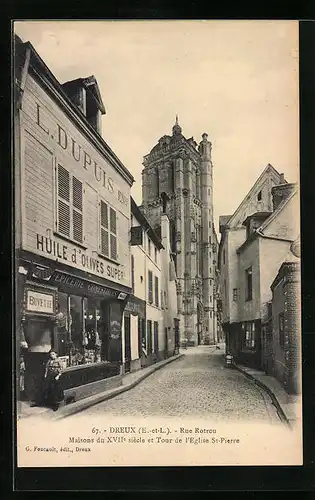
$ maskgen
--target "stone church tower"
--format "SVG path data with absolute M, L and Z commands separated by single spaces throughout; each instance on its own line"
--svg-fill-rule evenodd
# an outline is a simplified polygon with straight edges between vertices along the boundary
M 215 262 L 213 254 L 214 235 L 213 212 L 213 181 L 211 155 L 211 145 L 205 132 L 198 147 L 193 138 L 185 139 L 177 118 L 172 130 L 172 136 L 164 135 L 153 148 L 149 154 L 144 157 L 142 176 L 142 192 L 143 200 L 141 208 L 157 232 L 159 232 L 161 215 L 164 210 L 169 217 L 172 249 L 178 280 L 177 291 L 178 315 L 180 322 L 180 332 L 181 342 L 188 338 L 188 345 L 196 345 L 204 343 L 215 343 L 217 330 L 215 280 Z

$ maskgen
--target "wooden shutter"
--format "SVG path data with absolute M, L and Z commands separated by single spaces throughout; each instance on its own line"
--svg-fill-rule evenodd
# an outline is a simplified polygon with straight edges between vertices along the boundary
M 147 320 L 147 351 L 148 353 L 152 353 L 152 322 L 151 320 Z
M 112 259 L 116 260 L 117 258 L 117 239 L 115 235 L 111 234 L 110 235 L 110 254 Z
M 74 176 L 72 179 L 72 194 L 73 214 L 73 218 L 72 222 L 73 226 L 73 239 L 79 242 L 83 242 L 83 213 L 82 215 L 83 207 L 83 187 L 81 182 Z
M 102 201 L 100 206 L 101 208 L 100 212 L 101 224 L 101 253 L 105 256 L 109 257 L 109 242 L 108 221 L 108 207 L 106 203 Z
M 59 232 L 64 235 L 70 237 L 70 207 L 62 201 L 59 198 L 58 203 L 58 232 Z
M 75 177 L 73 177 L 73 183 L 72 181 L 73 189 L 73 207 L 82 212 L 83 196 L 82 182 L 81 182 Z
M 153 301 L 153 278 L 152 271 L 148 271 L 148 297 L 149 303 L 152 303 Z
M 158 353 L 159 348 L 158 343 L 158 322 L 154 322 L 154 351 L 157 355 Z
M 70 237 L 70 177 L 69 172 L 60 165 L 58 165 L 58 178 L 57 176 L 58 184 L 58 232 L 66 236 Z
M 117 258 L 117 246 L 116 225 L 116 211 L 110 207 L 110 255 L 112 259 L 116 260 Z
M 73 239 L 77 241 L 82 243 L 83 239 L 83 218 L 82 213 L 78 212 L 77 211 L 73 209 Z
M 158 281 L 158 277 L 155 277 L 155 304 L 158 308 L 159 304 L 159 292 Z
M 69 203 L 70 201 L 70 177 L 69 173 L 65 168 L 60 165 L 58 165 L 58 196 Z
M 142 319 L 139 315 L 138 318 L 138 358 L 142 357 L 141 356 L 142 346 Z
M 110 231 L 114 234 L 116 234 L 116 211 L 114 209 L 110 208 Z

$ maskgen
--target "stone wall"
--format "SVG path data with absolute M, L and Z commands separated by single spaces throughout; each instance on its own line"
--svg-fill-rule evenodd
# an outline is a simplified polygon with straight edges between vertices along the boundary
M 286 262 L 281 266 L 276 278 L 271 286 L 273 295 L 272 300 L 273 334 L 273 350 L 274 372 L 277 379 L 281 382 L 288 393 L 296 394 L 300 392 L 300 371 L 301 347 L 300 310 L 300 271 L 298 263 Z M 282 315 L 284 332 L 282 343 L 280 337 L 280 315 Z

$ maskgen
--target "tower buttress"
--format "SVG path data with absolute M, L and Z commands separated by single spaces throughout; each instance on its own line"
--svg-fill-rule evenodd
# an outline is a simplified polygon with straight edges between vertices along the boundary
M 204 313 L 204 322 L 205 332 L 209 339 L 210 343 L 216 342 L 215 335 L 215 329 L 214 324 L 215 320 L 214 307 L 215 300 L 214 289 L 214 280 L 215 274 L 213 254 L 212 250 L 213 236 L 213 182 L 212 173 L 211 150 L 212 146 L 210 141 L 208 141 L 208 135 L 204 133 L 198 148 L 201 158 L 201 189 L 202 211 L 202 286 Z

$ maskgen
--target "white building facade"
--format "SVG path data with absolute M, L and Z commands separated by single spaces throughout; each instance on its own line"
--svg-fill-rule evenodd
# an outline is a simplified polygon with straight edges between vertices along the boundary
M 155 233 L 144 215 L 131 197 L 131 234 L 130 238 L 131 252 L 131 278 L 132 294 L 129 298 L 124 313 L 123 328 L 124 334 L 123 351 L 125 372 L 136 370 L 171 356 L 176 352 L 175 345 L 175 331 L 178 327 L 176 321 L 177 311 L 176 288 L 176 278 L 174 268 L 170 262 L 170 248 L 168 218 L 165 214 L 162 232 L 162 239 Z
M 25 366 L 25 391 L 27 400 L 36 400 L 49 350 L 55 349 L 64 364 L 63 385 L 66 390 L 72 389 L 75 398 L 76 388 L 119 374 L 122 361 L 122 347 L 121 331 L 123 310 L 131 288 L 129 235 L 130 219 L 130 193 L 133 177 L 101 137 L 100 117 L 105 111 L 96 80 L 92 77 L 77 80 L 61 85 L 50 71 L 30 44 L 17 39 L 15 122 L 15 236 L 17 275 L 17 303 L 22 305 L 17 314 L 17 358 L 22 344 Z
M 268 165 L 247 196 L 233 215 L 226 219 L 221 216 L 220 267 L 222 298 L 223 327 L 226 337 L 227 351 L 234 355 L 235 359 L 244 364 L 260 369 L 263 364 L 264 324 L 268 321 L 270 312 L 270 303 L 272 296 L 270 287 L 274 278 L 286 255 L 291 244 L 297 237 L 299 233 L 298 222 L 298 197 L 295 186 L 286 182 L 282 174 L 278 174 L 272 166 Z

